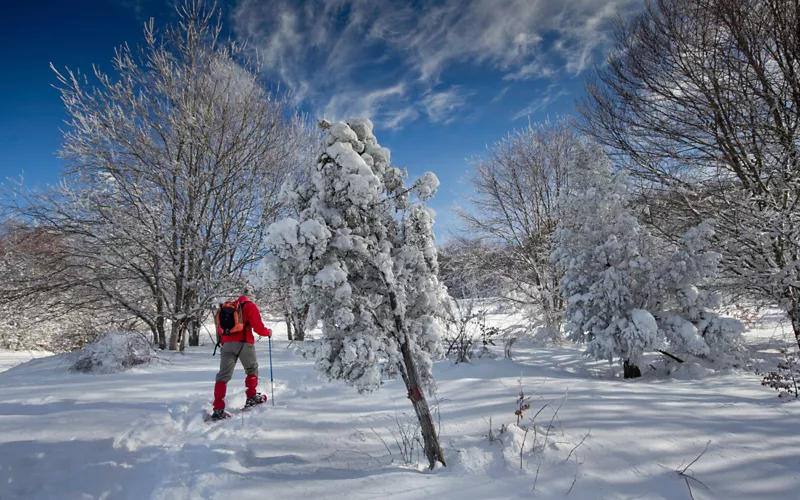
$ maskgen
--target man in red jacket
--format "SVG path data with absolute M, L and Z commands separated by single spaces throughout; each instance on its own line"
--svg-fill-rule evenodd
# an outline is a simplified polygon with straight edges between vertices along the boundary
M 248 297 L 243 295 L 236 300 L 237 304 L 241 304 L 242 318 L 245 327 L 242 332 L 225 336 L 218 326 L 217 332 L 221 343 L 220 369 L 216 377 L 212 420 L 218 420 L 231 416 L 225 412 L 225 399 L 227 384 L 231 379 L 237 360 L 241 361 L 246 373 L 245 384 L 247 398 L 245 408 L 265 402 L 268 398 L 256 390 L 258 383 L 258 364 L 256 358 L 253 331 L 261 336 L 271 337 L 272 331 L 264 325 L 259 311 L 256 305 L 250 301 Z

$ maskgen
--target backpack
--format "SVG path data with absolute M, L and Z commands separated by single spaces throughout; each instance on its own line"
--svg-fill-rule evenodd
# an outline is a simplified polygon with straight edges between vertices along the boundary
M 235 302 L 223 302 L 217 310 L 215 317 L 215 321 L 218 331 L 221 331 L 223 336 L 227 336 L 243 334 L 245 326 L 243 319 L 243 313 L 242 309 L 243 303 Z

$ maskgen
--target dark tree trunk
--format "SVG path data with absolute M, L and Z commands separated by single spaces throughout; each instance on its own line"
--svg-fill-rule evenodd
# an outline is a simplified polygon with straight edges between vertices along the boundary
M 433 469 L 437 461 L 446 466 L 442 450 L 428 404 L 420 384 L 417 368 L 408 344 L 404 342 L 401 347 L 405 369 L 401 371 L 408 393 L 408 397 L 412 404 L 418 419 L 423 440 L 423 450 L 429 464 L 429 468 Z
M 791 304 L 787 312 L 787 315 L 791 322 L 796 341 L 798 345 L 798 348 L 800 348 L 800 298 L 791 297 Z
M 286 326 L 287 328 L 287 336 L 289 341 L 293 341 L 292 322 L 290 313 L 287 310 L 284 314 Z
M 408 397 L 414 408 L 418 419 L 423 440 L 423 448 L 425 455 L 428 460 L 430 469 L 434 468 L 436 462 L 446 465 L 428 404 L 422 389 L 416 364 L 409 345 L 403 318 L 395 313 L 394 321 L 398 336 L 404 340 L 399 344 L 403 360 L 400 371 L 408 392 Z M 397 297 L 394 291 L 390 289 L 389 294 L 390 304 L 393 311 L 397 311 Z
M 200 331 L 201 329 L 200 321 L 197 319 L 195 319 L 190 322 L 189 327 L 189 338 L 188 338 L 190 346 L 199 346 Z
M 169 346 L 169 351 L 174 351 L 178 350 L 179 342 L 179 321 L 172 320 L 170 325 Z
M 188 326 L 186 322 L 182 320 L 179 335 L 179 351 L 182 353 L 185 349 Z
M 637 378 L 641 377 L 641 371 L 639 367 L 628 360 L 624 360 L 623 367 L 624 378 L 627 379 L 633 378 Z

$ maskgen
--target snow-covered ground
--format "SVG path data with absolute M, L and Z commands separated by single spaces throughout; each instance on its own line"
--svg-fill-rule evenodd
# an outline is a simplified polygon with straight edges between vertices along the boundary
M 315 499 L 424 498 L 489 499 L 528 498 L 621 499 L 626 498 L 684 500 L 694 498 L 781 500 L 800 498 L 800 402 L 782 403 L 772 390 L 760 387 L 757 375 L 747 372 L 709 373 L 690 368 L 668 379 L 645 375 L 642 381 L 623 381 L 604 363 L 588 363 L 573 346 L 546 348 L 525 344 L 514 346 L 515 360 L 481 359 L 470 365 L 439 362 L 435 368 L 441 417 L 441 440 L 449 467 L 432 470 L 404 464 L 393 434 L 413 412 L 399 380 L 388 382 L 376 393 L 361 395 L 341 383 L 320 381 L 310 362 L 295 354 L 283 339 L 274 342 L 275 406 L 265 406 L 218 424 L 203 423 L 203 413 L 209 409 L 218 358 L 211 357 L 212 345 L 191 349 L 184 355 L 166 355 L 168 362 L 113 375 L 87 375 L 68 372 L 64 357 L 32 359 L 30 353 L 0 354 L 1 367 L 29 360 L 0 374 L 0 499 L 189 499 L 202 498 Z M 748 335 L 752 343 L 769 356 L 786 336 L 771 324 Z M 523 420 L 530 433 L 512 425 L 501 434 L 501 424 L 513 424 L 520 384 L 531 402 Z M 243 371 L 238 366 L 228 391 L 230 408 L 244 403 Z M 261 391 L 270 391 L 267 340 L 257 343 L 262 379 Z M 705 454 L 686 471 L 695 481 L 676 474 L 707 448 Z M 283 337 L 282 323 L 273 323 L 278 339 Z M 489 418 L 496 441 L 489 442 Z M 547 404 L 533 422 L 529 418 Z M 520 445 L 524 439 L 521 469 Z
M 50 356 L 52 353 L 45 351 L 9 351 L 11 350 L 0 349 L 0 373 L 13 367 L 31 360 L 33 359 Z

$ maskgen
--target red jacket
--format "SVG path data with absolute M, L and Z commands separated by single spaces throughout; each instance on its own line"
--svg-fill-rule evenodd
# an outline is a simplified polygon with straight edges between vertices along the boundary
M 218 329 L 220 335 L 222 345 L 227 341 L 232 342 L 240 342 L 245 341 L 253 345 L 255 341 L 253 331 L 261 336 L 271 337 L 272 331 L 264 325 L 259 310 L 255 304 L 251 302 L 247 296 L 240 296 L 236 301 L 243 304 L 242 309 L 243 322 L 245 323 L 244 340 L 241 335 L 221 336 L 222 332 Z

